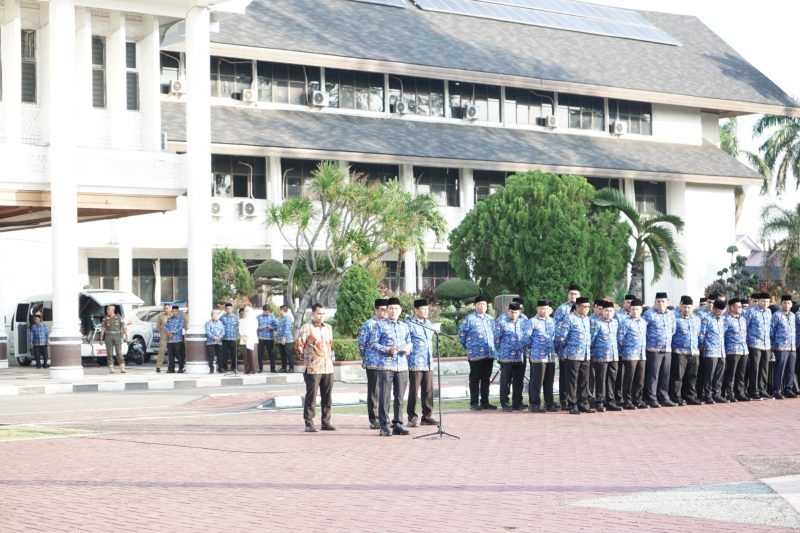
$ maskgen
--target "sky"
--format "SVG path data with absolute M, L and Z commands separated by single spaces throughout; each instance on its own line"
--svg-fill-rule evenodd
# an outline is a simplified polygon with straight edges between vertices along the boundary
M 800 98 L 800 70 L 796 61 L 799 40 L 796 31 L 796 23 L 800 18 L 800 3 L 795 0 L 672 0 L 588 0 L 593 3 L 646 11 L 656 11 L 696 16 L 754 66 L 790 95 Z M 775 199 L 760 196 L 758 187 L 749 187 L 741 220 L 737 229 L 738 233 L 757 238 L 761 224 L 760 211 L 762 206 Z M 752 140 L 751 130 L 757 116 L 747 116 L 738 118 L 738 133 L 741 150 L 756 151 L 758 143 Z M 787 191 L 777 203 L 785 207 L 794 207 L 800 200 L 800 194 L 794 190 L 794 182 L 787 182 Z

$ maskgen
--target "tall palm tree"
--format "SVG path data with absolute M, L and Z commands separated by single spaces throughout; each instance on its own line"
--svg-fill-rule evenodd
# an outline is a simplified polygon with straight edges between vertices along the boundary
M 761 117 L 755 124 L 753 128 L 753 137 L 757 138 L 769 130 L 774 130 L 759 148 L 761 167 L 755 167 L 765 178 L 765 185 L 761 192 L 768 192 L 770 182 L 774 186 L 776 195 L 779 196 L 786 190 L 787 178 L 790 174 L 794 175 L 796 182 L 796 187 L 800 189 L 800 118 L 768 114 Z
M 643 293 L 644 267 L 647 257 L 651 259 L 653 266 L 653 284 L 663 276 L 666 265 L 672 273 L 680 278 L 683 278 L 685 265 L 682 253 L 675 239 L 674 230 L 679 233 L 684 229 L 684 222 L 679 216 L 658 213 L 652 214 L 639 213 L 634 205 L 630 202 L 616 189 L 606 188 L 598 191 L 594 199 L 595 205 L 616 209 L 625 216 L 630 227 L 631 237 L 634 241 L 633 254 L 630 260 L 631 270 L 630 293 L 642 297 Z
M 778 255 L 782 270 L 782 281 L 786 285 L 787 277 L 793 269 L 791 267 L 800 255 L 800 203 L 793 209 L 782 208 L 775 203 L 771 203 L 762 209 L 761 215 L 763 222 L 761 230 L 761 239 L 768 239 L 772 237 L 781 237 L 775 243 L 775 245 L 770 247 L 767 253 L 766 264 L 771 265 L 773 259 Z
M 766 192 L 769 187 L 769 182 L 768 177 L 772 174 L 765 162 L 755 153 L 748 151 L 740 151 L 737 131 L 738 123 L 736 118 L 731 118 L 720 126 L 720 148 L 725 152 L 737 159 L 741 156 L 745 157 L 746 162 L 760 174 L 765 177 L 762 187 L 762 193 Z M 745 196 L 744 188 L 740 185 L 734 186 L 735 210 L 735 219 L 738 224 L 743 210 Z

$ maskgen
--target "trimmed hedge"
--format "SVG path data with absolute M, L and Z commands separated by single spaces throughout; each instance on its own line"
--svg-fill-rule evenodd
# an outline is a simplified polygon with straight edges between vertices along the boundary
M 337 361 L 358 361 L 361 359 L 358 351 L 357 339 L 333 339 L 333 351 L 335 352 Z M 458 340 L 444 337 L 440 339 L 440 355 L 442 358 L 455 357 L 466 357 L 466 353 Z

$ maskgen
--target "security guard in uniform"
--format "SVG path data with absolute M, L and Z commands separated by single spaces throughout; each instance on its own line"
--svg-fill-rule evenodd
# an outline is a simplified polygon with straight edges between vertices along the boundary
M 122 352 L 122 344 L 123 340 L 126 335 L 126 327 L 121 317 L 116 314 L 116 305 L 109 305 L 106 309 L 106 315 L 103 319 L 100 341 L 105 342 L 107 354 L 107 360 L 110 373 L 114 373 L 114 368 L 113 355 L 115 354 L 122 373 L 126 373 L 124 358 Z
M 156 323 L 159 333 L 159 346 L 156 363 L 156 372 L 160 373 L 161 369 L 167 349 L 168 341 L 166 331 L 164 328 L 168 319 L 171 317 L 171 306 L 165 303 L 162 307 L 162 311 L 158 316 Z

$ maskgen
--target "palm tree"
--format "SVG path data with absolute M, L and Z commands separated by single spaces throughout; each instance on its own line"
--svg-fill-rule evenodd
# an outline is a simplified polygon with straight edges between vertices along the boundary
M 771 203 L 763 208 L 761 214 L 763 222 L 761 230 L 761 239 L 767 239 L 780 236 L 782 238 L 776 241 L 774 245 L 769 248 L 766 259 L 766 264 L 770 266 L 777 253 L 782 269 L 782 281 L 786 285 L 788 275 L 795 270 L 791 268 L 796 262 L 796 258 L 800 258 L 800 203 L 793 209 L 782 208 L 775 203 Z
M 765 185 L 762 189 L 762 193 L 767 192 L 771 181 L 775 189 L 776 196 L 780 196 L 786 189 L 787 175 L 793 174 L 796 181 L 796 187 L 800 188 L 800 118 L 768 114 L 761 117 L 755 124 L 753 128 L 753 138 L 760 137 L 765 131 L 775 129 L 759 148 L 759 152 L 763 158 L 760 165 L 755 167 L 765 178 Z
M 731 118 L 724 123 L 720 128 L 720 148 L 725 152 L 735 158 L 739 158 L 740 155 L 744 156 L 748 164 L 761 174 L 765 178 L 762 188 L 762 193 L 767 191 L 769 186 L 769 181 L 767 178 L 771 172 L 764 162 L 757 154 L 747 151 L 740 151 L 737 133 L 738 122 L 736 118 Z M 734 186 L 735 208 L 735 219 L 738 224 L 743 210 L 745 196 L 744 188 L 740 185 Z
M 630 227 L 631 237 L 634 241 L 633 254 L 630 260 L 631 270 L 630 293 L 642 297 L 643 293 L 644 267 L 647 257 L 651 259 L 653 266 L 653 283 L 657 282 L 662 276 L 667 265 L 670 271 L 679 278 L 683 278 L 685 265 L 682 253 L 675 239 L 672 228 L 679 233 L 684 229 L 684 222 L 680 217 L 673 215 L 639 213 L 634 205 L 630 202 L 616 189 L 607 188 L 599 190 L 594 199 L 595 205 L 616 209 L 625 216 Z

